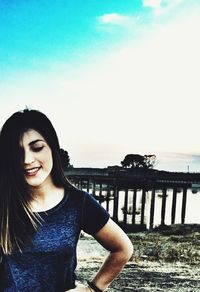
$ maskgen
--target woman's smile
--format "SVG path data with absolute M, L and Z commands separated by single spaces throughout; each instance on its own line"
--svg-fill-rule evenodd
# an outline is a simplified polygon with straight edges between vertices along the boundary
M 36 176 L 41 168 L 41 166 L 39 167 L 34 167 L 26 169 L 25 170 L 25 175 L 28 176 Z

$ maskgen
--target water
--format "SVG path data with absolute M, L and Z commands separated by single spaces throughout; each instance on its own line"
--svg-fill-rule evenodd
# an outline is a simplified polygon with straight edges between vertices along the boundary
M 196 223 L 200 224 L 200 215 L 199 211 L 200 201 L 200 191 L 194 194 L 191 189 L 188 189 L 187 192 L 186 213 L 185 218 L 185 223 L 188 224 Z M 162 191 L 156 191 L 155 196 L 154 220 L 153 225 L 154 227 L 160 225 L 161 221 L 162 197 Z M 172 198 L 173 193 L 173 189 L 167 189 L 166 207 L 165 220 L 165 224 L 170 225 L 171 223 Z M 181 223 L 181 215 L 182 205 L 183 191 L 177 193 L 175 220 L 175 224 Z M 146 194 L 145 215 L 145 221 L 147 228 L 149 227 L 150 213 L 150 206 L 152 191 L 148 191 Z M 142 191 L 137 191 L 136 213 L 136 224 L 139 224 L 141 219 L 141 207 Z M 119 208 L 118 215 L 121 222 L 123 219 L 123 212 L 122 212 L 124 205 L 125 192 L 120 191 L 119 198 Z M 131 211 L 132 209 L 132 191 L 129 191 L 128 198 L 128 210 Z M 131 223 L 132 218 L 132 214 L 127 214 L 127 223 Z
M 200 190 L 197 191 L 197 193 L 193 193 L 191 189 L 187 189 L 187 194 L 185 224 L 200 224 L 200 216 L 199 212 L 200 200 Z M 162 190 L 156 190 L 155 195 L 154 221 L 153 224 L 154 227 L 160 225 L 161 221 L 162 197 Z M 166 207 L 165 218 L 165 224 L 170 225 L 171 221 L 172 200 L 173 190 L 171 189 L 167 189 Z M 182 206 L 183 190 L 181 189 L 177 194 L 176 207 L 175 220 L 175 224 L 181 223 L 181 214 Z M 149 229 L 150 211 L 150 206 L 152 191 L 148 191 L 146 194 L 146 198 L 144 220 L 147 227 Z M 135 223 L 140 225 L 141 219 L 141 210 L 142 190 L 137 190 L 136 210 Z M 125 191 L 119 191 L 118 221 L 123 221 L 124 215 L 123 211 L 124 207 L 125 195 Z M 127 223 L 132 224 L 132 204 L 133 192 L 132 190 L 128 192 L 128 197 L 127 212 L 128 210 L 127 219 Z M 112 218 L 113 214 L 114 202 L 113 197 L 114 191 L 111 189 L 110 194 L 109 208 L 108 210 Z M 106 198 L 107 190 L 102 191 L 102 196 Z M 107 204 L 105 200 L 101 205 L 106 209 Z M 96 190 L 95 194 L 99 197 L 99 190 Z M 92 194 L 92 188 L 88 191 Z

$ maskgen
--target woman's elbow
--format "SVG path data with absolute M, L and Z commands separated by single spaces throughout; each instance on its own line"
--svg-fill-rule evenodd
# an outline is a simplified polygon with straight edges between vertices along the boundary
M 133 245 L 130 239 L 127 237 L 124 241 L 121 247 L 118 251 L 120 253 L 121 257 L 121 259 L 124 263 L 125 264 L 132 258 L 134 250 Z
M 132 242 L 129 240 L 131 239 L 129 239 L 126 244 L 125 248 L 124 249 L 124 257 L 126 261 L 129 261 L 133 255 L 133 252 L 134 250 Z

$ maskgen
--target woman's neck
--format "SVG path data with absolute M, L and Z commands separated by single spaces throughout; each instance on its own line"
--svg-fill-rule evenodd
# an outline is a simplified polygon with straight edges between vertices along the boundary
M 46 211 L 54 207 L 63 199 L 64 195 L 64 188 L 62 187 L 58 187 L 53 184 L 53 183 L 47 185 L 38 187 L 36 188 L 32 188 L 33 199 L 31 203 L 32 211 L 35 212 L 41 212 Z

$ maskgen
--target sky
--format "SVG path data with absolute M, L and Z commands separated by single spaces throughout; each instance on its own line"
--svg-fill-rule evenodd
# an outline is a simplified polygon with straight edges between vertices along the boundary
M 0 0 L 0 127 L 11 114 L 26 107 L 41 110 L 50 118 L 58 134 L 61 147 L 69 152 L 71 164 L 75 167 L 106 167 L 112 165 L 120 165 L 126 154 L 155 154 L 158 160 L 155 168 L 169 171 L 200 172 L 200 141 L 199 132 L 200 116 L 198 102 L 200 95 L 200 1 L 196 0 L 87 0 L 83 1 L 45 0 L 38 1 L 34 0 Z

